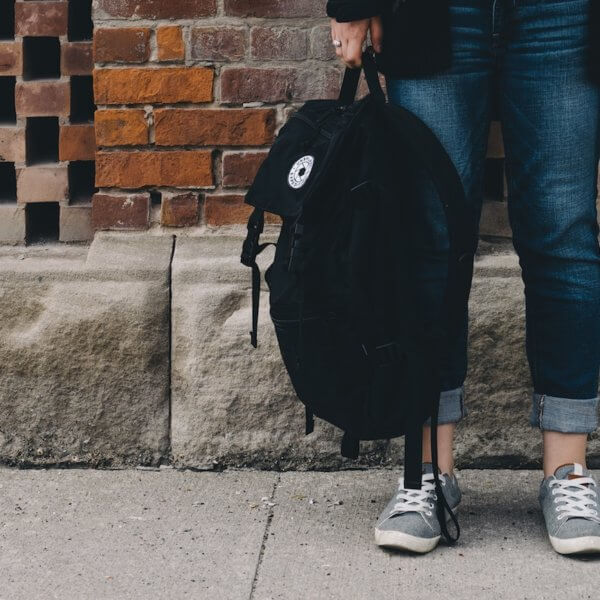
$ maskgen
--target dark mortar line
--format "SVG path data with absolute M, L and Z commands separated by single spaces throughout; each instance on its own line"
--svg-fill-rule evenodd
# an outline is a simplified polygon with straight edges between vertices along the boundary
M 166 458 L 168 464 L 172 463 L 172 392 L 173 342 L 173 265 L 177 240 L 177 236 L 173 234 L 171 252 L 168 269 L 168 352 L 168 356 L 167 360 L 168 364 L 167 384 L 168 388 L 168 445 Z
M 253 600 L 255 595 L 260 573 L 260 569 L 262 565 L 270 531 L 274 515 L 275 506 L 270 506 L 262 539 L 261 545 L 250 592 L 249 600 Z M 281 479 L 281 474 L 279 472 L 275 481 L 269 498 L 269 502 L 273 503 L 275 498 L 276 492 Z

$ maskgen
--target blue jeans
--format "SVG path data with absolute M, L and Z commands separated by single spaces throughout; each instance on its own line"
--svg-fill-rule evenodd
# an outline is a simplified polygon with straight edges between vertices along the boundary
M 483 174 L 489 127 L 495 104 L 499 113 L 505 142 L 509 216 L 525 286 L 526 316 L 526 348 L 534 388 L 531 424 L 545 430 L 585 433 L 597 428 L 598 380 L 600 365 L 600 254 L 596 205 L 600 134 L 600 90 L 586 79 L 587 15 L 590 0 L 451 0 L 454 65 L 448 71 L 432 77 L 416 79 L 387 78 L 388 98 L 416 113 L 437 134 L 456 166 L 478 219 L 483 197 Z M 467 307 L 462 332 L 447 348 L 440 408 L 440 423 L 458 422 L 466 413 L 464 406 L 464 384 L 467 368 Z M 432 264 L 430 276 L 445 285 L 443 266 Z M 440 208 L 435 213 L 440 237 L 444 234 L 445 218 Z

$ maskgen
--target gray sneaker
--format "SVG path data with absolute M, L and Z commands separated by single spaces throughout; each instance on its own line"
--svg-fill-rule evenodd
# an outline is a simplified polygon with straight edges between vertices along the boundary
M 561 554 L 600 553 L 600 505 L 598 495 L 599 489 L 590 472 L 577 463 L 560 466 L 552 476 L 546 478 L 542 481 L 539 496 L 549 538 L 554 550 Z
M 398 489 L 381 514 L 375 528 L 375 541 L 378 546 L 421 553 L 429 552 L 437 546 L 441 536 L 441 530 L 436 514 L 436 507 L 437 497 L 435 493 L 435 485 L 431 463 L 425 463 L 423 471 L 422 490 L 404 489 L 404 480 L 400 477 Z M 444 491 L 445 498 L 454 513 L 461 499 L 461 494 L 456 476 L 447 474 L 440 474 L 440 478 Z

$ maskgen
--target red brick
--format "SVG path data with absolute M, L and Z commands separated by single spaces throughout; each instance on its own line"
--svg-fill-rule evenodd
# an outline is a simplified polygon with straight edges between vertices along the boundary
M 198 224 L 199 216 L 199 201 L 198 194 L 194 193 L 187 193 L 189 194 L 170 195 L 163 194 L 161 206 L 161 224 L 167 226 L 181 227 L 186 226 L 193 226 Z
M 59 157 L 61 161 L 94 160 L 96 147 L 94 125 L 84 124 L 76 124 L 72 125 L 64 125 L 60 127 L 59 146 Z
M 23 127 L 7 126 L 0 126 L 0 161 L 21 163 L 19 162 L 25 162 L 25 130 Z
M 109 62 L 142 63 L 148 61 L 150 54 L 150 29 L 146 28 L 135 28 L 111 28 L 97 29 L 94 34 L 93 49 L 94 61 L 100 63 Z
M 65 1 L 61 2 L 41 1 L 30 1 L 26 2 L 17 2 L 15 6 L 15 31 L 17 35 L 26 36 L 48 36 L 57 37 L 67 34 L 68 20 L 68 3 Z
M 68 177 L 66 165 L 56 165 L 51 166 L 31 166 L 17 170 L 17 201 L 21 203 L 44 202 L 66 202 L 68 195 Z
M 260 166 L 268 154 L 267 152 L 246 152 L 242 153 L 236 152 L 225 152 L 223 156 L 222 165 L 222 183 L 224 187 L 245 187 L 250 185 L 253 181 Z
M 97 0 L 97 11 L 111 17 L 126 18 L 161 19 L 181 19 L 205 17 L 216 15 L 217 9 L 216 0 Z
M 91 42 L 67 42 L 62 44 L 61 49 L 61 73 L 68 76 L 75 75 L 89 75 L 93 72 L 94 64 L 92 52 L 92 46 Z
M 120 195 L 99 193 L 94 195 L 92 202 L 92 225 L 95 230 L 110 229 L 134 230 L 147 229 L 149 225 L 150 211 L 150 197 L 149 193 Z
M 213 97 L 213 80 L 214 74 L 212 69 L 203 67 L 167 67 L 161 68 L 95 69 L 94 84 L 95 96 L 97 104 L 175 103 L 182 102 L 211 102 Z
M 272 109 L 160 109 L 155 111 L 155 136 L 157 145 L 220 145 L 241 146 L 262 145 L 270 143 L 273 139 L 276 121 L 276 112 Z
M 40 80 L 36 81 L 25 81 L 17 82 L 15 92 L 16 113 L 21 116 L 68 116 L 70 111 L 70 89 L 68 81 L 49 81 Z
M 285 60 L 303 60 L 307 58 L 308 54 L 308 40 L 306 32 L 298 28 L 294 28 L 289 26 L 283 27 L 270 27 L 258 26 L 252 28 L 250 45 L 252 57 L 258 59 Z
M 207 194 L 205 198 L 204 209 L 204 219 L 206 224 L 220 226 L 220 225 L 245 224 L 249 216 L 252 211 L 252 207 L 244 202 L 244 195 L 240 194 Z M 268 223 L 281 223 L 281 218 L 271 213 L 265 213 L 265 221 Z
M 301 101 L 317 98 L 328 98 L 333 99 L 338 96 L 341 79 L 341 71 L 336 67 L 314 69 L 225 67 L 221 73 L 221 97 L 223 102 L 238 103 L 257 101 L 274 103 L 278 102 Z
M 22 74 L 23 67 L 22 50 L 22 46 L 21 42 L 0 42 L 0 76 L 17 76 Z
M 225 14 L 228 15 L 242 17 L 283 18 L 304 17 L 323 17 L 325 14 L 323 0 L 225 0 Z
M 149 131 L 144 110 L 121 109 L 111 110 L 97 110 L 95 114 L 96 136 L 96 141 L 98 146 L 107 146 L 146 145 L 149 141 Z
M 157 33 L 158 57 L 159 61 L 179 61 L 185 59 L 185 49 L 181 26 L 164 26 L 158 28 Z
M 203 60 L 234 61 L 238 61 L 244 57 L 246 53 L 247 39 L 247 30 L 243 28 L 223 26 L 217 27 L 200 27 L 192 29 L 191 48 L 191 52 L 192 58 Z
M 103 187 L 138 188 L 148 186 L 198 187 L 209 187 L 213 185 L 212 161 L 211 151 L 172 151 L 102 152 L 98 152 L 96 156 L 96 186 Z

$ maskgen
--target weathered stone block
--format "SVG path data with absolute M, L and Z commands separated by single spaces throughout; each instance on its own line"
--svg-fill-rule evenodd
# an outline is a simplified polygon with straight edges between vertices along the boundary
M 80 463 L 92 466 L 155 464 L 166 454 L 168 446 L 168 387 L 169 307 L 168 268 L 172 244 L 170 237 L 142 237 L 133 235 L 111 238 L 109 234 L 99 234 L 91 247 L 71 246 L 7 249 L 0 251 L 0 404 L 0 462 L 17 465 L 34 464 Z

